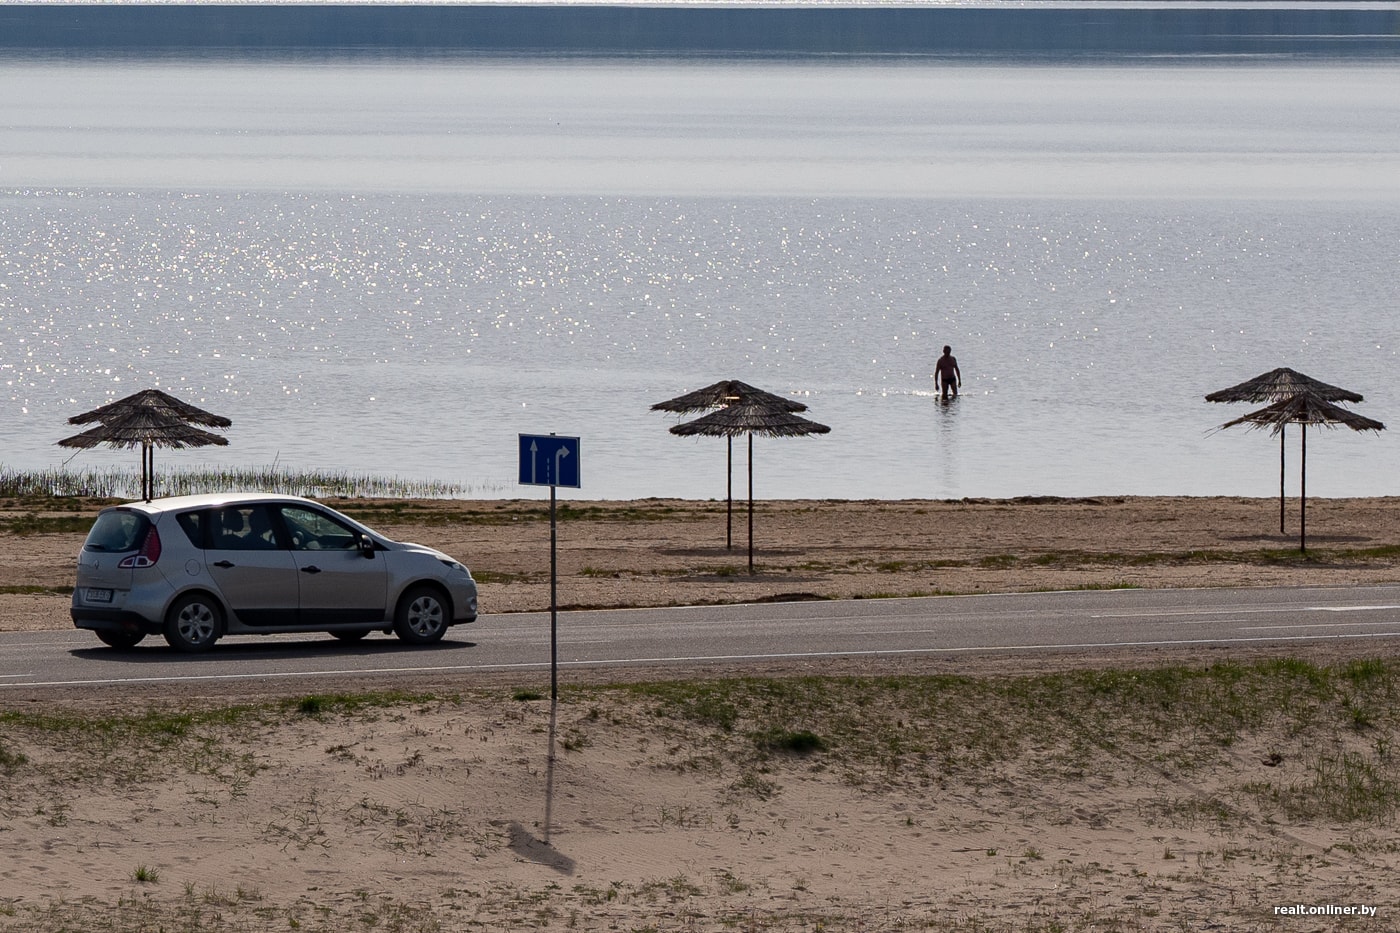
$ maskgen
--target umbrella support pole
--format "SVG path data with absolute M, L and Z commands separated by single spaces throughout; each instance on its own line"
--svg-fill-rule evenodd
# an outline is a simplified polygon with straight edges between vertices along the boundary
M 754 572 L 753 521 L 753 504 L 754 500 L 753 489 L 753 433 L 749 431 L 748 438 L 748 568 L 751 576 Z
M 1300 461 L 1301 465 L 1300 506 L 1300 552 L 1306 555 L 1306 423 L 1301 426 L 1302 435 L 1301 442 L 1301 454 Z
M 153 445 L 148 443 L 143 445 L 142 456 L 142 499 L 148 503 L 153 497 Z
M 1286 426 L 1280 425 L 1280 500 L 1279 504 L 1280 520 L 1280 534 L 1285 533 L 1285 450 L 1284 437 Z
M 733 489 L 732 436 L 727 436 L 727 511 L 726 550 L 732 550 Z

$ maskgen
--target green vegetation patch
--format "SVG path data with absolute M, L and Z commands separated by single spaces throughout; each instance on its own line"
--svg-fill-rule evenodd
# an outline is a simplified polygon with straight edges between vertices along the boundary
M 0 519 L 0 530 L 13 534 L 23 536 L 42 534 L 66 534 L 77 533 L 86 534 L 93 524 L 93 516 L 88 514 L 68 515 L 40 515 L 30 512 L 19 516 Z
M 34 584 L 9 584 L 0 586 L 0 594 L 9 595 L 71 595 L 74 587 L 70 585 L 60 586 L 49 586 Z
M 1256 782 L 1238 789 L 1281 811 L 1343 820 L 1389 818 L 1400 803 L 1400 778 L 1389 746 L 1400 730 L 1400 661 L 1369 660 L 1331 667 L 1284 658 L 1248 664 L 1081 671 L 995 679 L 948 676 L 859 678 L 823 677 L 658 683 L 615 688 L 641 697 L 652 720 L 714 750 L 717 759 L 734 762 L 777 751 L 797 751 L 804 741 L 859 786 L 924 785 L 956 779 L 978 784 L 994 782 L 1001 766 L 1012 760 L 1047 780 L 1075 779 L 1092 770 L 1112 778 L 1125 761 L 1160 774 L 1188 774 L 1221 764 L 1245 741 L 1293 746 L 1310 736 L 1307 781 L 1298 781 L 1295 768 L 1282 783 Z
M 821 737 L 807 730 L 772 729 L 754 736 L 755 743 L 762 749 L 770 751 L 783 752 L 800 755 L 806 755 L 825 750 L 828 746 Z
M 294 710 L 303 716 L 310 715 L 334 714 L 348 716 L 364 716 L 380 710 L 394 710 L 407 705 L 434 704 L 442 701 L 437 695 L 396 691 L 380 691 L 361 693 L 316 694 L 294 699 L 281 701 L 276 708 L 281 711 Z
M 232 785 L 245 781 L 257 770 L 248 752 L 237 750 L 237 739 L 266 724 L 266 711 L 245 705 L 196 711 L 153 710 L 124 714 L 99 714 L 76 712 L 0 712 L 0 747 L 9 750 L 0 764 L 9 774 L 36 782 L 109 784 L 119 786 L 150 781 L 180 771 L 205 774 Z
M 488 503 L 464 503 L 459 506 L 446 507 L 405 500 L 386 500 L 348 504 L 341 511 L 367 523 L 410 523 L 430 526 L 530 524 L 550 521 L 549 504 L 536 501 L 504 500 Z M 672 506 L 640 503 L 621 505 L 597 505 L 557 503 L 556 519 L 561 522 L 598 522 L 621 523 L 668 522 L 695 522 L 707 519 L 711 510 L 687 505 Z
M 508 572 L 477 569 L 471 571 L 473 577 L 478 584 L 502 584 L 540 582 L 548 578 L 547 573 L 542 571 L 532 572 Z
M 339 511 L 370 525 L 397 524 L 410 524 L 434 527 L 469 525 L 493 526 L 548 521 L 548 507 L 537 504 L 506 501 L 487 505 L 465 504 L 451 507 L 437 506 L 409 500 L 385 499 L 376 501 L 348 503 L 338 506 Z
M 1223 563 L 1271 566 L 1284 565 L 1315 565 L 1342 562 L 1388 561 L 1400 556 L 1400 546 L 1384 545 L 1364 548 L 1312 548 L 1305 553 L 1296 548 L 1276 548 L 1245 550 L 1209 550 L 1197 549 L 1175 552 L 1106 552 L 1067 550 L 1046 551 L 1024 558 L 1006 555 L 983 559 L 983 566 L 1009 567 L 1023 565 L 1060 569 L 1070 569 L 1093 566 L 1149 567 L 1171 565 L 1216 564 Z
M 266 467 L 227 468 L 207 467 L 159 471 L 156 477 L 156 495 L 163 496 L 249 491 L 282 493 L 320 498 L 333 497 L 458 498 L 493 490 L 429 480 L 419 480 L 365 473 L 299 470 L 274 465 Z M 0 498 L 30 499 L 64 498 L 129 499 L 140 495 L 141 470 L 116 467 L 75 471 L 66 469 L 24 470 L 0 468 Z

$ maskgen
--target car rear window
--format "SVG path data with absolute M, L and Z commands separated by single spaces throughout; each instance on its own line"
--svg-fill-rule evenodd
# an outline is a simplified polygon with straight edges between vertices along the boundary
M 86 550 L 118 553 L 138 550 L 150 521 L 145 516 L 137 512 L 121 510 L 101 512 L 87 537 L 84 546 Z

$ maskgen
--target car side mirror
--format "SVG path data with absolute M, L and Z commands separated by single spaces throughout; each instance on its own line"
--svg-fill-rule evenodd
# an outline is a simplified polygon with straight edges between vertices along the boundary
M 361 534 L 358 539 L 358 548 L 361 555 L 366 558 L 373 559 L 376 551 L 376 546 L 374 541 L 369 535 Z

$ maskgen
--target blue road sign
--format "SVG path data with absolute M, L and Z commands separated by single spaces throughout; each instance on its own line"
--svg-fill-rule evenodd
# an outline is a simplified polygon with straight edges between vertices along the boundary
M 576 488 L 581 488 L 580 438 L 551 435 L 534 435 L 520 434 L 519 439 L 519 483 L 523 485 L 561 486 Z

